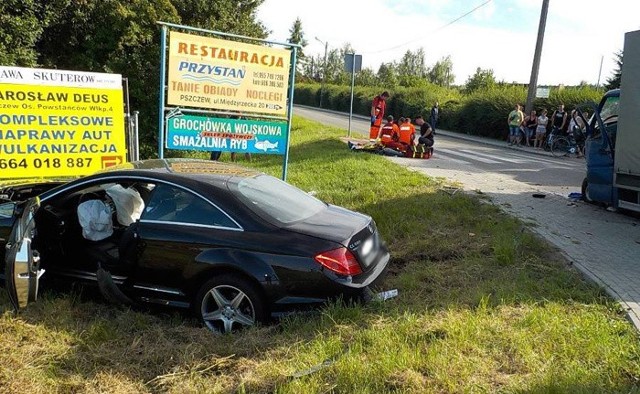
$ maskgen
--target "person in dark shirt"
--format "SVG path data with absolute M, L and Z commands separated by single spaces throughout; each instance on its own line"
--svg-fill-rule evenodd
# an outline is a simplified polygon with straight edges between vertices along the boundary
M 552 125 L 553 128 L 559 131 L 565 130 L 565 126 L 567 123 L 567 114 L 564 108 L 564 104 L 560 103 L 558 109 L 554 111 L 551 117 Z
M 430 124 L 424 121 L 423 116 L 418 116 L 415 118 L 415 122 L 420 128 L 420 136 L 417 143 L 422 144 L 426 147 L 432 147 L 434 144 L 434 135 L 433 130 Z
M 431 109 L 429 121 L 430 124 L 434 135 L 436 134 L 436 125 L 438 121 L 439 117 L 439 106 L 437 101 L 436 101 Z
M 526 146 L 531 146 L 531 141 L 535 136 L 536 129 L 538 125 L 538 120 L 537 115 L 535 110 L 532 110 L 529 116 L 526 117 L 523 124 L 524 128 L 524 135 L 526 143 Z

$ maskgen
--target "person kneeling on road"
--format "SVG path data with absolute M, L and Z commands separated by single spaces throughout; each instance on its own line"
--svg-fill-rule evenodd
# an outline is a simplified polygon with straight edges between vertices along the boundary
M 434 134 L 433 129 L 429 123 L 425 122 L 422 116 L 417 116 L 415 120 L 416 124 L 420 127 L 420 135 L 415 137 L 413 149 L 413 153 L 412 157 L 426 158 L 430 158 L 433 150 L 434 140 Z
M 394 149 L 402 148 L 402 144 L 399 143 L 399 135 L 400 131 L 397 125 L 393 122 L 394 120 L 393 116 L 389 115 L 386 119 L 387 121 L 381 128 L 378 139 L 383 146 Z
M 434 145 L 434 137 L 433 130 L 429 123 L 425 122 L 422 116 L 418 116 L 415 120 L 416 124 L 420 127 L 420 136 L 418 139 L 418 143 L 423 145 L 429 148 Z
M 404 118 L 400 118 L 399 133 L 399 141 L 404 147 L 404 152 L 412 145 L 415 134 L 415 127 L 411 124 L 410 119 Z

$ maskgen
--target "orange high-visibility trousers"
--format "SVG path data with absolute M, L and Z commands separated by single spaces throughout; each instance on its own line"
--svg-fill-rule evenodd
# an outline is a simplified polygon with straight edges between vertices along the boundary
M 378 135 L 379 134 L 382 122 L 382 118 L 376 118 L 375 122 L 371 125 L 370 130 L 370 134 L 369 139 L 373 140 L 377 139 Z

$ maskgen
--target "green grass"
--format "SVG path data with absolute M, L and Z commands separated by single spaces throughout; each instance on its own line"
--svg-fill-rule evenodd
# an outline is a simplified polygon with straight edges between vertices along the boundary
M 8 300 L 4 293 L 0 297 L 5 310 L 0 317 L 0 392 L 58 393 L 79 392 L 149 392 L 294 393 L 473 392 L 580 393 L 638 392 L 640 346 L 637 334 L 617 304 L 567 265 L 559 253 L 530 233 L 525 224 L 502 214 L 497 208 L 480 201 L 481 197 L 454 193 L 442 179 L 432 179 L 404 169 L 379 156 L 349 152 L 339 138 L 345 132 L 299 119 L 294 120 L 288 181 L 328 201 L 373 215 L 393 255 L 384 289 L 398 288 L 400 297 L 363 306 L 334 303 L 315 314 L 294 315 L 275 325 L 254 328 L 232 335 L 214 336 L 192 319 L 173 312 L 145 312 L 105 305 L 83 294 L 46 292 L 16 318 L 8 310 Z M 281 174 L 281 156 L 255 156 L 250 165 L 277 176 Z

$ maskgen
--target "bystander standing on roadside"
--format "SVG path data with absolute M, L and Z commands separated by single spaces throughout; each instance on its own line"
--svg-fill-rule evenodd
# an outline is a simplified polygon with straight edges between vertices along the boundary
M 582 147 L 584 144 L 584 139 L 585 139 L 583 130 L 585 125 L 578 115 L 577 111 L 574 108 L 571 112 L 569 124 L 567 132 L 568 137 L 574 141 L 576 145 L 576 150 L 577 157 L 583 157 L 584 153 Z
M 551 116 L 552 126 L 552 132 L 559 134 L 565 129 L 567 119 L 567 115 L 564 109 L 564 103 L 559 103 L 557 110 L 554 111 Z
M 520 133 L 520 127 L 524 119 L 524 114 L 522 113 L 520 104 L 516 104 L 514 110 L 511 111 L 508 116 L 509 136 L 509 145 L 517 144 L 518 137 Z
M 430 126 L 431 124 L 432 131 L 435 136 L 436 133 L 436 125 L 438 121 L 439 117 L 439 105 L 437 101 L 436 101 L 432 107 L 431 110 L 429 120 Z
M 533 145 L 534 149 L 541 149 L 544 142 L 545 136 L 547 131 L 547 127 L 549 120 L 547 116 L 546 117 L 547 111 L 546 109 L 542 109 L 541 114 L 537 120 L 537 124 L 534 142 Z
M 531 147 L 532 141 L 535 137 L 535 133 L 537 128 L 538 122 L 536 111 L 532 110 L 529 115 L 525 118 L 524 125 L 525 138 L 526 146 Z

